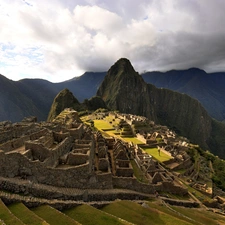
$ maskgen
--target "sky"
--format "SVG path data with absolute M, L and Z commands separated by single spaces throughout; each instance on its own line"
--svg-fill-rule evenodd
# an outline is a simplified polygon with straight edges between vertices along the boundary
M 0 0 L 0 73 L 12 80 L 19 80 L 25 78 L 39 78 L 48 80 L 52 82 L 60 82 L 81 75 L 87 71 L 99 72 L 106 71 L 120 58 L 128 58 L 136 70 L 140 73 L 147 71 L 167 71 L 173 69 L 187 69 L 195 66 L 208 72 L 225 71 L 225 0 L 219 0 L 99 0 Z

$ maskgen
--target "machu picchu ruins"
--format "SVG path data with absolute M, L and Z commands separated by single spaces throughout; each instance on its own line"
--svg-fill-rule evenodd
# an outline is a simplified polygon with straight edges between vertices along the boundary
M 13 123 L 9 121 L 1 122 L 0 127 L 0 180 L 1 198 L 8 203 L 20 200 L 30 207 L 40 205 L 47 201 L 51 205 L 53 199 L 57 200 L 57 207 L 64 208 L 85 203 L 100 205 L 118 199 L 141 200 L 146 199 L 158 193 L 166 193 L 184 196 L 188 196 L 188 188 L 177 178 L 181 175 L 175 171 L 191 168 L 191 158 L 186 151 L 190 147 L 187 138 L 179 137 L 165 126 L 158 125 L 144 117 L 114 112 L 94 113 L 87 116 L 86 121 L 81 121 L 77 112 L 72 109 L 68 108 L 62 112 L 51 122 L 42 122 L 38 123 L 36 118 L 27 118 L 20 122 Z M 107 122 L 117 135 L 107 135 L 105 130 L 99 130 L 93 129 L 93 122 L 106 120 L 110 118 Z M 170 158 L 162 163 L 144 150 L 149 147 L 157 149 L 157 154 L 164 154 Z M 199 184 L 196 179 L 195 187 L 209 192 L 208 187 Z M 126 141 L 125 137 L 135 137 L 140 143 L 136 144 L 131 141 Z M 15 198 L 4 191 L 17 195 Z M 194 201 L 186 204 L 199 205 Z M 139 178 L 136 174 L 137 169 L 140 174 Z

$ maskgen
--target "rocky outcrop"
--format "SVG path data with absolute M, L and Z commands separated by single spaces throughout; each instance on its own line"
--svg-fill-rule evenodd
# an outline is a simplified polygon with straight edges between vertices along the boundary
M 68 89 L 65 89 L 60 92 L 59 93 L 55 98 L 52 104 L 48 117 L 48 121 L 51 121 L 58 115 L 66 108 L 72 108 L 76 110 L 80 108 L 80 104 L 79 102 Z
M 84 106 L 85 107 L 89 110 L 94 111 L 100 108 L 107 108 L 107 107 L 104 101 L 99 96 L 95 96 L 93 97 L 88 100 L 87 99 L 82 103 Z

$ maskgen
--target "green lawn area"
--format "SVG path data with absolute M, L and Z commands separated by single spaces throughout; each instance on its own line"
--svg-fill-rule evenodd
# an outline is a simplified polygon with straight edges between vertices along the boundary
M 106 121 L 104 120 L 94 120 L 94 126 L 98 129 L 100 130 L 105 129 L 113 129 L 112 125 Z
M 116 131 L 117 130 L 114 130 L 112 126 L 108 121 L 104 120 L 94 120 L 94 125 L 97 129 L 102 131 L 104 136 L 117 136 L 117 137 L 122 139 L 127 142 L 132 142 L 135 144 L 142 144 L 144 143 L 135 137 L 121 137 L 119 134 L 115 135 Z M 144 148 L 144 149 L 147 153 L 151 155 L 157 160 L 161 162 L 167 161 L 168 160 L 172 157 L 166 154 L 162 151 L 160 152 L 160 156 L 157 148 Z
M 108 121 L 104 120 L 94 120 L 94 126 L 99 130 L 105 131 L 103 132 L 107 134 L 110 136 L 118 136 L 116 137 L 121 138 L 125 141 L 128 142 L 133 142 L 135 144 L 143 144 L 143 142 L 134 137 L 121 137 L 118 133 Z M 115 134 L 116 133 L 118 134 Z
M 125 220 L 135 224 L 144 225 L 149 224 L 170 225 L 181 224 L 183 225 L 192 224 L 182 219 L 177 217 L 177 215 L 171 215 L 170 211 L 168 214 L 162 211 L 158 210 L 153 207 L 146 208 L 141 206 L 140 204 L 130 201 L 126 201 L 122 200 L 124 201 L 117 201 L 110 204 L 102 208 L 103 211 L 107 212 Z
M 43 205 L 36 208 L 33 208 L 32 211 L 40 217 L 44 219 L 45 221 L 51 225 L 75 225 L 80 224 L 76 222 L 76 221 L 57 210 L 47 205 Z
M 173 209 L 182 214 L 200 223 L 201 224 L 207 224 L 214 225 L 221 224 L 225 224 L 225 217 L 221 215 L 213 213 L 213 212 L 208 211 L 201 209 L 196 209 L 190 208 L 187 210 L 186 208 L 182 207 L 172 206 Z
M 19 225 L 23 225 L 25 224 L 21 221 L 13 214 L 12 213 L 5 205 L 0 198 L 0 218 L 3 222 L 4 221 L 5 224 Z
M 91 206 L 87 205 L 82 205 L 71 209 L 65 210 L 62 212 L 64 213 L 82 224 L 89 225 L 95 224 L 102 225 L 126 225 L 127 223 L 120 220 L 119 219 L 108 214 Z
M 47 225 L 48 223 L 44 221 L 44 220 L 39 217 L 25 206 L 24 204 L 20 203 L 15 203 L 8 206 L 8 207 L 11 212 L 24 223 L 26 224 L 39 225 Z
M 158 149 L 159 148 L 143 148 L 145 152 L 146 152 L 152 156 L 157 160 L 161 162 L 167 161 L 167 160 L 171 159 L 171 156 L 170 156 L 166 154 L 162 151 L 160 151 L 160 155 L 159 156 Z
M 133 142 L 135 144 L 143 144 L 143 142 L 138 139 L 134 137 L 123 137 L 121 138 L 127 142 Z

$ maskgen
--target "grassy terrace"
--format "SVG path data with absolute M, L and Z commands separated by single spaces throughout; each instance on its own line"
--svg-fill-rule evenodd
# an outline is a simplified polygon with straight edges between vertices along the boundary
M 97 129 L 102 130 L 106 130 L 111 129 L 115 131 L 115 130 L 111 124 L 104 120 L 94 120 L 94 125 Z
M 113 124 L 111 124 L 106 120 L 94 120 L 94 126 L 104 134 L 102 135 L 109 136 L 117 136 L 115 137 L 120 138 L 127 142 L 133 142 L 135 144 L 143 144 L 143 142 L 142 142 L 136 138 L 134 137 L 128 137 L 122 136 L 121 137 L 120 132 L 116 131 L 113 127 Z
M 225 224 L 225 217 L 221 215 L 219 215 L 209 211 L 204 211 L 204 213 L 202 209 L 193 209 L 189 208 L 188 211 L 186 208 L 173 206 L 170 208 L 172 208 L 178 212 L 196 221 L 197 223 L 195 224 L 208 224 L 212 225 Z
M 5 224 L 21 225 L 24 225 L 24 223 L 20 220 L 13 214 L 12 213 L 5 205 L 0 198 L 0 219 L 4 221 Z M 1 220 L 0 222 L 1 224 Z
M 104 136 L 115 136 L 118 138 L 120 138 L 127 142 L 132 142 L 135 144 L 143 144 L 143 142 L 138 139 L 134 137 L 125 137 L 120 135 L 118 131 L 116 131 L 113 127 L 113 123 L 111 124 L 109 123 L 110 119 L 109 118 L 105 120 L 94 120 L 94 126 L 103 133 Z M 163 162 L 168 160 L 172 157 L 162 151 L 160 151 L 160 156 L 157 148 L 143 148 L 144 151 L 151 155 L 157 160 L 160 162 Z M 118 124 L 118 121 L 114 123 Z
M 135 161 L 136 160 L 132 160 L 130 161 L 133 168 L 134 174 L 137 179 L 141 182 L 145 183 L 149 183 L 148 182 L 147 178 L 143 175 L 143 173 L 140 169 Z
M 89 225 L 95 224 L 102 225 L 124 225 L 128 224 L 127 222 L 119 220 L 119 218 L 117 218 L 109 214 L 107 214 L 104 212 L 93 207 L 88 205 L 82 205 L 74 208 L 63 211 L 65 214 L 82 224 Z
M 163 208 L 162 206 L 160 210 L 154 208 L 150 206 L 146 208 L 134 202 L 128 201 L 118 201 L 111 204 L 102 208 L 103 211 L 107 212 L 134 224 L 144 224 L 142 225 L 149 224 L 168 224 L 166 225 L 183 224 L 181 225 L 193 224 L 186 221 L 182 218 L 180 218 L 176 215 L 172 215 L 171 211 L 167 213 L 168 212 L 160 211 L 164 209 Z
M 163 162 L 168 160 L 171 159 L 171 155 L 170 157 L 167 153 L 166 155 L 163 151 L 160 151 L 160 156 L 157 148 L 143 148 L 145 152 L 146 152 L 150 155 L 154 157 L 154 158 L 160 162 Z
M 43 219 L 39 217 L 34 213 L 27 208 L 24 204 L 20 203 L 15 203 L 10 205 L 9 204 L 8 208 L 11 212 L 25 224 L 40 225 L 48 225 L 48 223 L 43 220 Z
M 32 211 L 37 215 L 45 220 L 48 224 L 53 225 L 78 225 L 79 223 L 74 220 L 70 217 L 51 207 L 47 205 L 43 205 L 36 208 L 33 208 Z

